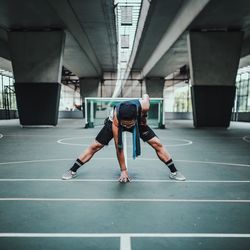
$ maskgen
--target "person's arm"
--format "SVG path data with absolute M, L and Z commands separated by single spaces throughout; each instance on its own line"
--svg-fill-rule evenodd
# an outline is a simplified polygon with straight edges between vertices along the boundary
M 150 101 L 149 96 L 148 94 L 144 94 L 142 98 L 140 100 L 141 105 L 142 109 L 142 113 L 147 113 L 149 111 L 150 107 Z
M 147 124 L 147 112 L 149 111 L 150 107 L 150 103 L 149 96 L 148 94 L 144 94 L 143 96 L 144 97 L 140 99 L 141 107 L 142 108 L 141 113 L 141 125 L 146 126 Z
M 117 156 L 121 171 L 126 170 L 125 160 L 124 153 L 123 149 L 119 149 L 118 146 L 118 129 L 119 131 L 118 122 L 116 117 L 114 114 L 114 117 L 112 127 L 113 134 L 116 150 L 116 152 Z
M 114 113 L 114 117 L 113 121 L 112 126 L 113 135 L 116 149 L 116 152 L 119 164 L 120 165 L 121 175 L 119 179 L 120 182 L 125 182 L 130 181 L 128 174 L 128 173 L 125 162 L 124 151 L 123 149 L 119 149 L 118 146 L 118 133 L 119 125 L 118 120 L 116 116 L 116 113 Z

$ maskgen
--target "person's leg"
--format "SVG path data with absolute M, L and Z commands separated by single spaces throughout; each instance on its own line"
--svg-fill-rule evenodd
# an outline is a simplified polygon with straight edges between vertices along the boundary
M 154 132 L 149 126 L 141 126 L 140 129 L 140 136 L 143 141 L 148 143 L 149 145 L 155 149 L 157 155 L 162 162 L 169 168 L 171 172 L 169 176 L 171 179 L 180 180 L 185 180 L 185 177 L 178 171 L 177 170 L 172 159 L 170 155 L 159 139 Z
M 172 159 L 170 155 L 167 151 L 163 145 L 160 141 L 158 137 L 157 138 L 156 136 L 151 139 L 147 141 L 149 145 L 153 147 L 155 150 L 160 160 L 166 164 L 166 165 L 170 170 L 171 171 L 169 175 L 170 178 L 175 180 L 184 181 L 186 178 L 178 171 L 177 170 Z
M 88 147 L 84 152 L 80 154 L 80 155 L 74 164 L 71 168 L 70 170 L 74 172 L 76 172 L 80 167 L 91 159 L 95 153 L 104 147 L 105 146 L 97 141 L 96 141 L 89 145 Z
M 88 147 L 84 152 L 80 154 L 80 155 L 76 160 L 73 165 L 67 172 L 63 174 L 62 179 L 64 180 L 68 180 L 76 177 L 77 175 L 77 173 L 76 173 L 78 169 L 92 158 L 95 153 L 104 147 L 104 145 L 96 141 L 89 145 Z
M 155 149 L 156 153 L 160 160 L 164 162 L 164 163 L 170 160 L 171 158 L 170 154 L 167 152 L 163 145 L 160 141 L 158 137 L 157 138 L 156 136 L 151 139 L 147 141 L 148 144 Z
M 176 172 L 177 170 L 170 155 L 165 148 L 161 142 L 158 137 L 157 138 L 156 136 L 151 139 L 147 141 L 148 144 L 155 149 L 157 155 L 161 161 L 167 165 L 171 172 Z
M 62 177 L 62 179 L 67 180 L 71 179 L 75 177 L 76 177 L 76 173 L 78 169 L 92 158 L 95 153 L 101 149 L 106 145 L 108 145 L 110 140 L 113 138 L 112 127 L 112 123 L 110 120 L 106 119 L 103 127 L 98 134 L 95 139 L 95 140 L 96 141 L 89 145 L 87 149 L 82 153 L 79 156 L 73 165 Z

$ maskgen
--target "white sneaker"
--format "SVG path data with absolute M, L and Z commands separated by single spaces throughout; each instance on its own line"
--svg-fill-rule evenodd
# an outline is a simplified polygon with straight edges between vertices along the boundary
M 77 173 L 70 170 L 67 171 L 67 172 L 63 174 L 62 179 L 64 180 L 68 180 L 76 177 L 77 175 Z
M 178 171 L 177 171 L 173 173 L 171 172 L 170 171 L 169 178 L 171 179 L 179 181 L 185 181 L 186 180 L 185 176 L 184 176 Z

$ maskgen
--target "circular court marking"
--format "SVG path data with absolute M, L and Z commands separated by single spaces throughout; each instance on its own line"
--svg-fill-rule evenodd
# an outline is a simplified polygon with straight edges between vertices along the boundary
M 3 134 L 0 134 L 0 139 L 3 138 Z
M 183 143 L 171 144 L 164 144 L 164 145 L 169 147 L 170 146 L 174 146 L 172 147 L 179 146 L 187 146 L 192 144 L 193 142 L 190 140 L 184 139 L 180 139 L 170 138 L 167 140 L 172 140 L 174 141 L 181 142 Z
M 65 145 L 76 146 L 89 146 L 89 144 L 78 143 L 74 143 L 68 142 L 67 141 L 78 139 L 93 139 L 94 141 L 94 137 L 84 136 L 82 137 L 73 137 L 65 138 L 57 140 L 57 143 Z
M 84 137 L 72 137 L 60 139 L 57 142 L 57 143 L 65 145 L 76 146 L 89 146 L 89 144 L 81 143 L 74 143 L 74 140 L 77 139 L 82 139 L 89 138 L 94 140 L 94 137 L 82 136 Z M 164 143 L 165 146 L 169 147 L 186 146 L 191 145 L 193 142 L 189 140 L 183 139 L 168 138 L 168 140 L 176 141 L 180 143 L 172 144 L 166 144 Z M 128 145 L 128 147 L 132 147 L 132 145 Z M 69 142 L 72 141 L 73 139 L 73 142 Z
M 245 141 L 249 143 L 250 141 L 250 136 L 244 136 L 242 139 Z

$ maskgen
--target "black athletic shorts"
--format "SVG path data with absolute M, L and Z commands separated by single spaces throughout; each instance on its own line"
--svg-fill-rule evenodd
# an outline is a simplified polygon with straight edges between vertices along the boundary
M 96 137 L 95 140 L 103 145 L 108 145 L 110 141 L 113 137 L 112 126 L 112 121 L 111 121 L 107 118 L 106 117 L 103 128 L 100 131 Z M 140 138 L 145 142 L 151 139 L 156 136 L 156 135 L 152 129 L 149 126 L 145 125 L 147 126 L 140 125 L 139 128 Z M 130 129 L 124 131 L 132 132 L 132 130 L 128 130 Z

